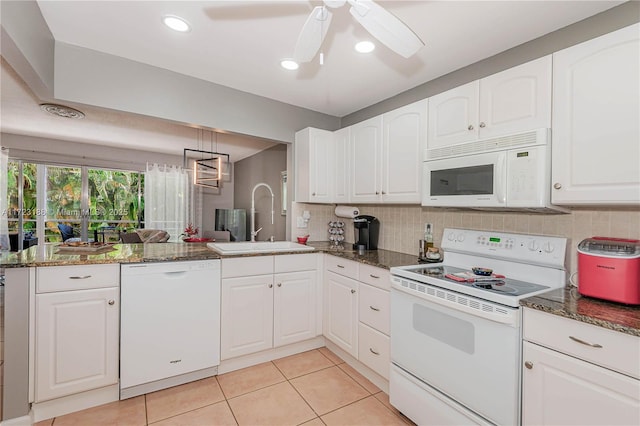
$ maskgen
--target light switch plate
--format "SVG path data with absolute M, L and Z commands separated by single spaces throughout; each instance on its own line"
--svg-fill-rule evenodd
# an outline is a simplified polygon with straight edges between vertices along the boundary
M 298 216 L 297 219 L 297 228 L 306 228 L 308 227 L 308 223 L 306 222 L 302 216 Z

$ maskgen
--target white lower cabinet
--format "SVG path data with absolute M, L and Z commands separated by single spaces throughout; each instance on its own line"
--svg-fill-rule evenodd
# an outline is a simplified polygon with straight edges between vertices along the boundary
M 40 402 L 99 388 L 118 383 L 119 371 L 119 270 L 118 264 L 79 267 L 55 267 L 37 268 L 37 285 L 39 291 L 35 296 L 35 361 L 34 402 Z M 74 282 L 77 290 L 67 291 L 58 291 L 68 288 L 68 282 Z M 85 288 L 94 286 L 103 288 Z M 60 278 L 61 273 L 66 277 Z
M 390 278 L 388 270 L 336 257 L 327 254 L 325 264 L 325 290 L 324 299 L 325 307 L 323 323 L 325 337 L 385 379 L 389 380 L 390 356 L 390 341 L 389 337 L 390 321 Z
M 317 254 L 303 254 L 222 259 L 221 359 L 224 360 L 310 339 L 318 335 L 316 322 L 318 285 L 317 274 Z
M 525 308 L 523 323 L 524 336 L 523 351 L 523 364 L 522 425 L 640 425 L 640 386 L 639 367 L 640 338 L 546 313 Z

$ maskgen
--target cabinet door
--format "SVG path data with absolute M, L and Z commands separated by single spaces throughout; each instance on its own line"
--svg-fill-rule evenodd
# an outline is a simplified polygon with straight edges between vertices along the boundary
M 350 126 L 334 132 L 334 154 L 331 160 L 333 163 L 333 202 L 338 203 L 349 202 L 350 189 Z
M 114 288 L 95 289 L 41 294 L 36 295 L 35 358 L 35 401 L 38 402 L 118 383 L 119 343 L 119 288 Z
M 422 164 L 421 157 L 426 141 L 427 100 L 426 99 L 387 113 L 383 115 L 383 121 L 384 131 L 383 136 L 382 169 L 382 201 L 392 203 L 420 203 L 421 197 Z
M 437 157 L 437 152 L 432 151 L 475 140 L 478 138 L 479 81 L 475 81 L 439 94 L 428 99 L 428 123 L 427 156 L 426 160 Z
M 637 163 L 640 156 L 640 96 L 640 65 L 640 23 L 628 27 L 560 51 L 553 54 L 553 121 L 552 144 L 552 202 L 559 204 L 636 204 L 640 201 L 640 168 Z
M 316 337 L 316 303 L 317 275 L 316 271 L 306 271 L 304 272 L 297 272 L 277 274 L 274 276 L 275 288 L 274 295 L 273 346 L 276 347 Z
M 306 128 L 296 133 L 295 137 L 294 152 L 295 184 L 295 199 L 299 202 L 331 202 L 332 185 L 331 174 L 333 151 L 333 132 L 312 128 Z
M 309 160 L 310 168 L 310 202 L 315 202 L 322 203 L 331 202 L 332 194 L 332 185 L 333 151 L 333 133 L 328 131 L 317 129 L 310 129 L 310 156 Z
M 479 139 L 486 139 L 505 135 L 518 133 L 534 129 L 551 127 L 552 57 L 549 55 L 490 76 L 480 80 Z
M 523 404 L 522 425 L 640 425 L 640 381 L 632 378 L 525 341 L 523 347 L 523 362 L 531 368 L 523 367 Z
M 273 343 L 273 275 L 260 275 L 256 276 L 222 279 L 221 318 L 221 360 L 227 359 L 271 348 Z
M 351 193 L 350 202 L 376 202 L 380 201 L 381 184 L 381 161 L 380 157 L 382 150 L 382 116 L 378 116 L 364 121 L 351 126 L 350 138 L 351 146 Z
M 358 354 L 358 296 L 357 291 L 359 282 L 336 274 L 332 272 L 326 272 L 325 277 L 325 287 L 323 329 L 323 334 L 333 342 L 351 355 L 357 358 Z

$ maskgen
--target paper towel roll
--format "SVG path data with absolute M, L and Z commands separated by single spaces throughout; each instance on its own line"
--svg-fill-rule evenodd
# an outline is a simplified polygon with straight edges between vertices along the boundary
M 348 218 L 353 218 L 359 215 L 360 213 L 358 208 L 351 206 L 336 206 L 335 211 L 335 215 L 339 217 Z

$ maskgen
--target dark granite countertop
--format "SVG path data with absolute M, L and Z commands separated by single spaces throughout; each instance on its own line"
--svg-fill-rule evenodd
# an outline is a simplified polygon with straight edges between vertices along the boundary
M 640 337 L 640 307 L 627 305 L 590 298 L 580 295 L 575 287 L 570 287 L 556 290 L 522 300 L 521 305 L 530 308 L 616 331 Z
M 359 255 L 357 251 L 352 249 L 350 244 L 344 244 L 344 247 L 336 247 L 327 242 L 309 242 L 308 245 L 315 247 L 318 251 L 340 257 L 346 259 L 386 269 L 397 266 L 410 265 L 418 264 L 417 256 L 382 249 L 367 251 L 363 255 Z

